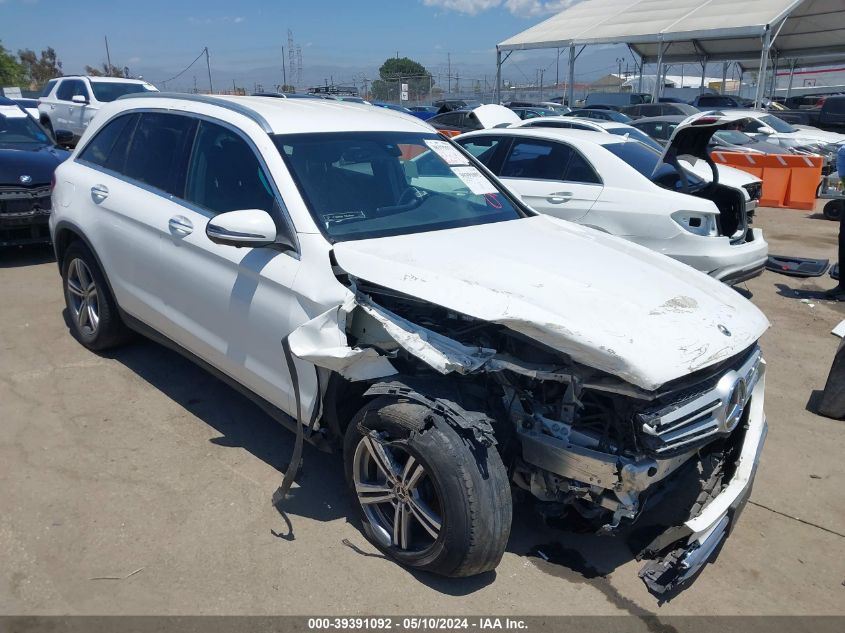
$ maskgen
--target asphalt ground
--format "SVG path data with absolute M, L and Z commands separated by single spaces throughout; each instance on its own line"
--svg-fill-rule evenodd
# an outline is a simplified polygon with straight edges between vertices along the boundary
M 70 337 L 62 315 L 64 307 L 57 267 L 48 248 L 29 248 L 0 252 L 0 292 L 4 327 L 0 328 L 0 614 L 481 614 L 545 615 L 562 614 L 845 614 L 845 422 L 818 417 L 807 408 L 815 391 L 822 389 L 839 341 L 829 331 L 845 317 L 845 305 L 821 300 L 819 291 L 834 285 L 829 277 L 801 280 L 767 272 L 739 288 L 769 316 L 772 326 L 761 342 L 768 363 L 766 407 L 770 430 L 751 500 L 715 563 L 707 566 L 692 586 L 668 602 L 658 603 L 636 576 L 639 566 L 623 542 L 543 526 L 529 507 L 518 507 L 506 555 L 495 573 L 455 581 L 412 572 L 384 559 L 359 531 L 338 458 L 306 447 L 302 472 L 283 516 L 269 502 L 287 464 L 295 439 L 240 395 L 172 352 L 144 340 L 102 357 L 87 351 Z M 761 208 L 756 216 L 775 254 L 834 258 L 837 226 L 815 213 Z

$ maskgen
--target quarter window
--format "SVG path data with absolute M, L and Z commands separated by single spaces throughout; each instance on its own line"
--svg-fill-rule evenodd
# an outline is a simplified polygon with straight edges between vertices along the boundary
M 128 146 L 140 115 L 136 114 L 129 114 L 120 116 L 107 123 L 86 146 L 80 154 L 79 159 L 120 173 L 124 169 Z
M 124 173 L 129 177 L 165 192 L 179 197 L 183 196 L 185 166 L 198 121 L 188 116 L 149 112 L 142 113 L 134 133 L 126 162 Z
M 188 170 L 185 199 L 216 214 L 241 209 L 259 209 L 273 213 L 275 198 L 269 180 L 253 150 L 242 137 L 226 127 L 204 121 L 200 125 Z M 363 159 L 349 161 L 349 165 L 335 165 L 357 174 L 363 167 Z
M 57 79 L 53 79 L 49 81 L 44 87 L 40 95 L 42 97 L 48 97 L 52 91 L 53 87 L 54 87 L 58 80 Z

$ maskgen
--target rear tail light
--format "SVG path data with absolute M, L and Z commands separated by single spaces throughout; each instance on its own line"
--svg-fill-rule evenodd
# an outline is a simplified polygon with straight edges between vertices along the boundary
M 439 133 L 443 136 L 447 138 L 451 138 L 457 136 L 461 134 L 461 132 L 457 130 L 439 130 Z

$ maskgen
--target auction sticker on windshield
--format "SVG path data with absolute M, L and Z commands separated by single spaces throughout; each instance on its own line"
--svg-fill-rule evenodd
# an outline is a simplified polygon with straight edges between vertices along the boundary
M 446 141 L 436 140 L 425 140 L 426 145 L 446 162 L 449 166 L 462 165 L 468 165 L 470 161 L 458 150 Z
M 468 166 L 459 166 L 451 167 L 452 172 L 462 180 L 474 195 L 483 195 L 497 193 L 497 191 L 490 181 L 474 166 L 466 165 Z

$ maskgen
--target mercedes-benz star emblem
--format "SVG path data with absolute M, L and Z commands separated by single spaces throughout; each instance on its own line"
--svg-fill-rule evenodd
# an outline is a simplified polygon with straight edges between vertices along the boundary
M 747 392 L 747 384 L 744 378 L 739 378 L 734 385 L 731 393 L 725 408 L 724 431 L 729 433 L 734 430 L 742 418 L 748 395 Z
M 725 326 L 720 324 L 718 327 L 719 331 L 724 335 L 729 337 L 732 335 L 730 330 Z
M 32 177 L 29 175 L 21 175 L 19 178 L 20 183 L 23 184 L 30 184 L 32 181 Z

